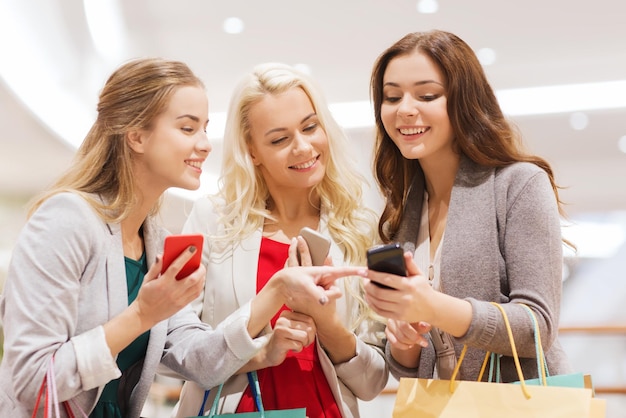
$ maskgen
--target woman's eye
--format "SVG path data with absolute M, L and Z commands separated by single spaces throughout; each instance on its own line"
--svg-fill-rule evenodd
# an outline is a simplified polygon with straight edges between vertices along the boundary
M 282 137 L 275 139 L 271 141 L 271 144 L 279 144 L 283 142 L 288 138 L 286 137 Z
M 427 102 L 432 101 L 436 99 L 441 96 L 434 94 L 427 94 L 425 95 L 420 96 L 420 97 L 422 100 Z
M 384 98 L 383 96 L 383 101 L 384 101 L 388 103 L 395 103 L 399 101 L 400 101 L 400 97 L 392 96 L 385 96 Z
M 312 123 L 308 125 L 302 130 L 305 132 L 309 132 L 316 129 L 318 126 L 318 124 L 316 123 Z
M 195 130 L 193 128 L 189 127 L 183 127 L 180 129 L 187 133 L 191 133 Z

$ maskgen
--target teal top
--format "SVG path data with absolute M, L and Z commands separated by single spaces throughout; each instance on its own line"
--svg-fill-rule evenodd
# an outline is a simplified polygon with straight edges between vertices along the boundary
M 89 416 L 91 418 L 123 418 L 122 412 L 119 406 L 117 395 L 120 379 L 116 379 L 108 383 L 105 387 L 94 409 Z M 148 270 L 145 253 L 145 251 L 139 260 L 135 260 L 125 257 L 126 276 L 128 293 L 128 304 L 135 300 L 143 281 L 143 279 Z M 149 339 L 149 331 L 148 330 L 118 354 L 117 363 L 119 369 L 123 372 L 145 356 Z

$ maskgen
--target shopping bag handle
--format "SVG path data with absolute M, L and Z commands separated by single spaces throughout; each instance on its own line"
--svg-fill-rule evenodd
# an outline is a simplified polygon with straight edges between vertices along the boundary
M 517 352 L 511 327 L 506 312 L 502 306 L 494 302 L 489 302 L 493 305 L 500 311 L 503 317 L 510 343 L 513 357 L 515 364 L 521 388 L 524 395 L 527 399 L 532 398 L 526 386 Z M 463 360 L 467 351 L 467 345 L 464 346 L 452 374 L 450 381 L 450 392 L 453 393 L 455 388 L 456 377 L 460 369 Z M 490 353 L 488 352 L 482 365 L 479 380 L 480 380 L 484 371 L 486 360 Z
M 54 356 L 50 356 L 49 365 L 39 390 L 33 411 L 32 418 L 36 417 L 42 397 L 44 398 L 44 418 L 51 418 L 54 410 L 55 417 L 60 417 L 60 413 L 55 376 L 54 369 Z M 62 402 L 66 413 L 69 418 L 75 418 L 75 416 L 70 405 L 71 400 Z M 79 405 L 73 402 L 75 406 L 81 413 L 84 418 L 88 418 L 86 414 Z
M 257 372 L 254 370 L 247 373 L 248 380 L 254 399 L 257 409 L 260 414 L 261 418 L 265 417 L 264 407 L 262 401 L 260 387 Z M 222 389 L 224 384 L 223 383 L 218 386 L 216 395 L 213 402 L 209 413 L 209 417 L 212 417 L 217 414 L 217 410 Z M 204 411 L 210 390 L 205 390 L 203 401 L 198 414 L 200 416 L 204 415 Z

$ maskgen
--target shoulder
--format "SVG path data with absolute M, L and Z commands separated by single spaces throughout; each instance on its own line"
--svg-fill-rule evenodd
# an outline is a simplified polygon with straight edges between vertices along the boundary
M 87 200 L 79 194 L 70 192 L 62 192 L 54 195 L 45 200 L 37 210 L 32 214 L 30 222 L 44 222 L 52 224 L 59 228 L 68 228 L 72 230 L 81 229 L 88 230 L 100 227 L 104 222 Z
M 106 223 L 98 215 L 93 207 L 82 197 L 75 193 L 68 192 L 56 194 L 45 200 L 27 221 L 15 245 L 16 252 L 21 252 L 28 258 L 38 259 L 59 260 L 64 259 L 63 263 L 66 267 L 89 253 L 98 252 L 106 241 L 102 239 L 108 232 Z
M 542 173 L 547 175 L 544 170 L 535 164 L 528 162 L 518 162 L 502 167 L 496 169 L 496 178 L 501 181 L 516 182 L 522 182 Z
M 506 190 L 510 193 L 516 194 L 520 192 L 530 184 L 534 184 L 538 183 L 551 187 L 548 175 L 542 168 L 532 163 L 526 162 L 518 162 L 496 169 L 495 176 L 496 190 Z
M 502 202 L 507 202 L 506 206 L 510 208 L 517 203 L 522 202 L 526 202 L 533 205 L 538 209 L 547 205 L 551 206 L 556 203 L 554 192 L 548 174 L 540 167 L 532 163 L 524 162 L 518 162 L 508 166 L 496 169 L 495 176 L 495 183 L 496 199 Z

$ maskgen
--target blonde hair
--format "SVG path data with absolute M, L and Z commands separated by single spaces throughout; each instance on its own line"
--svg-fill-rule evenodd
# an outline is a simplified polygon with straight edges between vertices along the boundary
M 196 86 L 204 88 L 202 81 L 183 62 L 154 58 L 143 58 L 127 62 L 117 69 L 107 80 L 100 94 L 97 109 L 97 118 L 75 155 L 73 164 L 48 190 L 34 200 L 29 212 L 29 216 L 47 199 L 56 194 L 63 192 L 74 192 L 84 197 L 106 222 L 120 222 L 132 211 L 138 195 L 133 179 L 132 161 L 133 154 L 126 140 L 126 134 L 132 129 L 149 129 L 154 120 L 165 110 L 173 93 L 182 86 Z M 156 213 L 159 206 L 158 202 L 151 212 Z
M 224 233 L 213 238 L 219 241 L 238 241 L 262 227 L 266 220 L 274 221 L 266 207 L 270 195 L 262 174 L 254 165 L 249 152 L 250 132 L 249 112 L 252 106 L 268 94 L 276 95 L 293 88 L 301 88 L 308 97 L 328 138 L 329 154 L 325 176 L 321 182 L 313 188 L 312 193 L 320 198 L 321 209 L 327 221 L 328 230 L 335 243 L 341 248 L 346 263 L 364 265 L 366 249 L 374 242 L 376 218 L 375 213 L 362 204 L 362 187 L 366 180 L 357 171 L 353 161 L 349 159 L 348 140 L 344 132 L 334 119 L 320 90 L 308 76 L 287 65 L 274 63 L 260 64 L 238 84 L 231 98 L 225 129 L 223 149 L 222 171 L 219 181 L 219 199 L 224 205 L 220 220 Z M 367 312 L 366 306 L 359 295 L 354 295 L 359 300 L 360 312 Z

